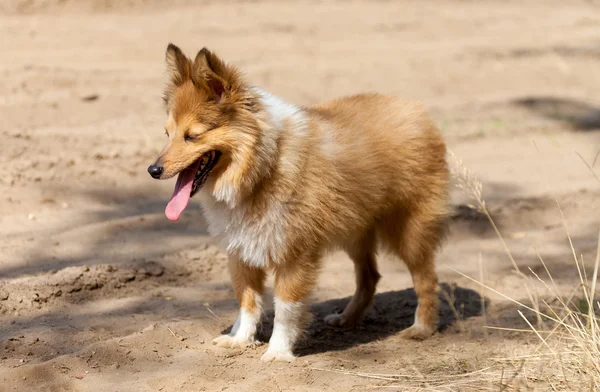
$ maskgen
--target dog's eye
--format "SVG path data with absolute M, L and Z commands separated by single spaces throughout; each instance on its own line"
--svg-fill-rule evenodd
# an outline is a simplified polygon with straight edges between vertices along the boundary
M 185 142 L 186 141 L 190 141 L 194 139 L 194 137 L 188 134 L 187 133 L 184 137 Z

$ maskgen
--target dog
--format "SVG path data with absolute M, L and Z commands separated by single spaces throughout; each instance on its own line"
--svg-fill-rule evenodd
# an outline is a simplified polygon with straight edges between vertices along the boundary
M 263 308 L 266 274 L 274 273 L 274 329 L 262 361 L 290 361 L 295 358 L 293 350 L 308 319 L 307 301 L 316 282 L 323 255 L 331 249 L 343 249 L 354 263 L 357 288 L 354 295 L 341 314 L 331 314 L 324 319 L 330 325 L 343 327 L 355 325 L 372 302 L 380 275 L 376 263 L 376 254 L 380 249 L 393 253 L 405 262 L 412 277 L 418 301 L 414 324 L 400 333 L 403 338 L 426 339 L 437 330 L 438 296 L 434 256 L 444 236 L 448 214 L 449 180 L 445 143 L 438 129 L 421 104 L 373 93 L 346 97 L 308 107 L 297 106 L 247 83 L 240 71 L 206 48 L 199 51 L 193 62 L 176 45 L 169 44 L 166 51 L 168 81 L 164 96 L 167 118 L 165 129 L 168 141 L 148 171 L 154 179 L 167 179 L 178 176 L 173 194 L 165 210 L 168 220 L 178 220 L 193 195 L 199 198 L 210 232 L 228 252 L 232 285 L 241 309 L 230 333 L 216 338 L 213 343 L 221 347 L 241 348 L 253 345 Z

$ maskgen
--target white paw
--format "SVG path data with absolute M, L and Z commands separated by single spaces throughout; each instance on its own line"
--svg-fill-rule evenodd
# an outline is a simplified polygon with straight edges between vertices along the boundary
M 424 340 L 432 336 L 435 331 L 435 327 L 418 324 L 414 324 L 414 325 L 404 330 L 400 333 L 400 337 L 406 339 Z
M 239 338 L 235 336 L 227 335 L 222 335 L 212 340 L 212 343 L 220 347 L 229 348 L 237 348 L 242 349 L 247 347 L 256 345 L 256 342 L 252 339 L 247 339 Z
M 342 326 L 344 325 L 346 320 L 342 316 L 342 314 L 334 314 L 336 313 L 328 315 L 324 319 L 324 320 L 328 325 L 335 326 Z
M 276 361 L 283 362 L 293 362 L 296 358 L 291 351 L 277 351 L 268 349 L 261 357 L 261 361 L 268 362 L 272 362 Z

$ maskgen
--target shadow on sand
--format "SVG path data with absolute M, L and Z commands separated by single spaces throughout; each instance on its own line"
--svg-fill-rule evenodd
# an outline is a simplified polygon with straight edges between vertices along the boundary
M 566 122 L 578 131 L 590 131 L 600 129 L 600 108 L 596 107 L 584 102 L 567 98 L 549 97 L 525 97 L 527 98 L 518 99 L 513 102 L 517 105 L 524 107 L 533 112 L 551 119 Z
M 365 317 L 359 325 L 353 328 L 344 328 L 328 326 L 323 320 L 328 314 L 341 312 L 352 297 L 336 299 L 313 304 L 311 310 L 314 317 L 308 329 L 306 338 L 301 341 L 296 349 L 297 354 L 301 356 L 348 349 L 355 346 L 375 341 L 396 334 L 412 325 L 417 305 L 417 298 L 413 289 L 407 289 L 376 294 L 374 307 L 366 313 Z M 443 283 L 441 287 L 445 293 L 440 292 L 439 331 L 443 330 L 457 321 L 457 316 L 463 320 L 470 317 L 479 316 L 482 312 L 482 302 L 481 297 L 476 291 Z M 269 311 L 263 321 L 262 328 L 258 336 L 260 340 L 267 342 L 272 333 L 274 313 Z M 453 306 L 449 306 L 449 298 Z

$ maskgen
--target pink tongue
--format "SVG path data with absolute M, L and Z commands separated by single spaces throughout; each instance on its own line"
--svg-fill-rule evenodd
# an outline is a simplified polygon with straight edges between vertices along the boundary
M 201 160 L 198 161 L 179 173 L 173 194 L 165 210 L 166 217 L 170 220 L 177 221 L 189 202 L 194 179 Z

